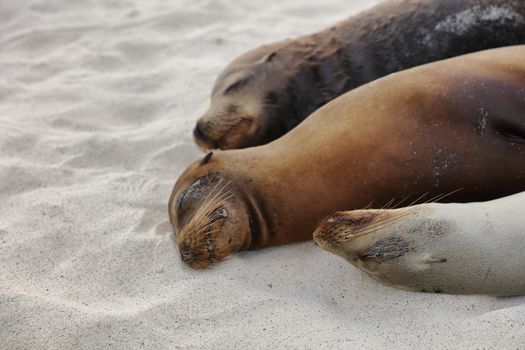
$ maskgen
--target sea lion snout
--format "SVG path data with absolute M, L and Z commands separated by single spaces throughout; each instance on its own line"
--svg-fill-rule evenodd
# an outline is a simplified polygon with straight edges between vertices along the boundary
M 212 151 L 202 159 L 196 162 L 192 168 L 195 174 L 189 173 L 183 175 L 175 185 L 169 203 L 169 215 L 182 261 L 194 268 L 205 268 L 223 259 L 233 252 L 246 248 L 250 241 L 248 217 L 244 203 L 240 198 L 239 190 L 229 177 L 217 171 L 209 171 L 209 167 L 214 166 L 216 157 Z
M 320 247 L 328 251 L 340 256 L 353 263 L 357 264 L 370 255 L 367 253 L 379 237 L 376 233 L 386 224 L 396 221 L 396 217 L 402 217 L 401 213 L 395 211 L 375 210 L 355 210 L 351 211 L 338 212 L 323 221 L 314 234 L 314 238 Z
M 328 224 L 344 224 L 354 228 L 360 227 L 372 221 L 374 217 L 374 212 L 369 212 L 363 213 L 359 211 L 357 212 L 338 212 L 326 220 Z
M 203 126 L 201 121 L 198 121 L 193 131 L 193 135 L 197 143 L 198 142 L 206 142 L 207 140 L 206 134 L 203 131 Z
M 354 231 L 361 228 L 374 220 L 376 214 L 372 211 L 347 211 L 343 212 L 337 212 L 323 221 L 314 233 L 314 239 L 322 240 L 326 241 L 341 242 L 352 238 Z
M 209 112 L 207 112 L 198 119 L 195 126 L 193 130 L 193 137 L 195 142 L 202 150 L 206 151 L 210 149 L 214 149 L 219 148 L 215 145 L 217 140 L 214 140 L 214 133 L 213 131 L 214 127 L 212 122 L 210 122 L 208 115 Z
M 217 256 L 218 246 L 224 246 L 223 242 L 217 244 L 221 237 L 218 233 L 223 229 L 227 216 L 227 212 L 223 207 L 219 207 L 215 212 L 211 214 L 207 224 L 189 234 L 182 234 L 177 236 L 177 241 L 182 261 L 195 269 L 208 267 L 211 264 L 217 261 Z
M 217 189 L 207 192 L 201 200 L 195 201 L 190 210 L 185 211 L 185 215 L 188 219 L 178 225 L 176 237 L 182 260 L 193 268 L 205 268 L 223 259 L 231 253 L 245 248 L 249 240 L 248 233 L 243 231 L 243 227 L 248 227 L 246 214 L 241 203 L 235 198 L 231 191 L 225 185 L 224 189 Z
M 352 237 L 356 228 L 360 227 L 373 219 L 373 215 L 369 214 L 365 215 L 361 215 L 361 213 L 353 213 L 350 211 L 346 212 L 338 212 L 323 221 L 314 232 L 313 237 L 318 246 L 337 255 L 349 260 L 354 259 L 357 253 L 354 249 L 347 249 L 351 246 L 348 242 Z
M 243 148 L 251 146 L 250 140 L 258 137 L 259 125 L 257 121 L 257 113 L 253 111 L 249 111 L 243 107 L 234 105 L 230 105 L 220 109 L 208 110 L 205 114 L 198 119 L 193 131 L 193 139 L 202 150 L 217 149 Z

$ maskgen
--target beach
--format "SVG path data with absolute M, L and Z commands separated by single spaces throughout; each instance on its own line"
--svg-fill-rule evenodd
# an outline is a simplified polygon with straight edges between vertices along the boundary
M 273 0 L 262 2 L 215 0 L 142 1 L 134 0 L 96 1 L 37 0 L 29 2 L 6 0 L 0 4 L 0 198 L 0 349 L 272 349 L 472 348 L 525 348 L 525 297 L 504 298 L 413 293 L 383 286 L 345 261 L 316 247 L 312 242 L 238 253 L 207 270 L 192 270 L 181 262 L 168 219 L 167 204 L 172 186 L 184 169 L 203 154 L 194 144 L 191 134 L 196 119 L 206 110 L 215 77 L 233 59 L 250 48 L 320 30 L 375 4 L 376 0 L 281 1 Z

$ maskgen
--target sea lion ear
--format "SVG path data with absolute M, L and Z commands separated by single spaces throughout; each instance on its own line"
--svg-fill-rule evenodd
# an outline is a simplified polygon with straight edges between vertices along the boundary
M 270 53 L 265 55 L 260 61 L 262 63 L 268 63 L 272 62 L 273 59 L 277 56 L 277 52 L 275 51 L 274 51 Z
M 213 153 L 211 150 L 203 159 L 200 163 L 200 166 L 207 164 L 210 160 L 213 155 Z

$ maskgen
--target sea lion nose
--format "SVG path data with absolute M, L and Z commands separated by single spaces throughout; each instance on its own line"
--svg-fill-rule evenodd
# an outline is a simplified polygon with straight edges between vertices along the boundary
M 202 124 L 199 122 L 198 121 L 193 131 L 193 135 L 195 138 L 196 139 L 202 141 L 206 141 L 207 139 L 206 135 L 205 134 L 202 130 Z
M 315 230 L 313 234 L 313 238 L 314 242 L 317 246 L 322 247 L 324 242 L 328 240 L 333 241 L 329 238 L 332 237 L 334 233 L 334 229 L 337 229 L 334 221 L 333 221 L 329 219 L 322 222 L 321 222 Z

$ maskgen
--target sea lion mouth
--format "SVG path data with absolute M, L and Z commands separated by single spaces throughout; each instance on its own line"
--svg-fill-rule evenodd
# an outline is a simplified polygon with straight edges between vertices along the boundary
M 179 244 L 179 247 L 182 261 L 194 269 L 199 269 L 206 268 L 220 261 L 223 256 L 215 243 L 217 238 L 216 237 L 220 232 L 228 215 L 224 208 L 221 207 L 216 209 L 212 215 L 208 218 L 208 222 L 203 229 L 188 237 L 187 237 L 185 241 Z
M 206 128 L 204 128 L 198 122 L 193 131 L 193 136 L 195 141 L 200 148 L 205 150 L 214 149 L 227 149 L 248 147 L 253 141 L 248 137 L 257 133 L 253 130 L 255 122 L 254 118 L 247 116 L 236 117 L 233 123 L 230 126 L 226 121 L 221 120 L 222 127 L 226 129 L 217 137 L 210 135 L 205 132 Z M 217 125 L 213 127 L 217 129 Z

